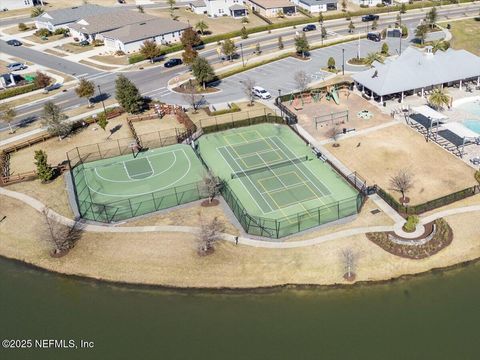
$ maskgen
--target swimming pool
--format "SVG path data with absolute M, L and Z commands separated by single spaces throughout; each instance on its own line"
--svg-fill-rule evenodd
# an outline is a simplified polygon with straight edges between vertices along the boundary
M 477 133 L 480 135 L 480 120 L 465 120 L 463 123 L 464 126 Z

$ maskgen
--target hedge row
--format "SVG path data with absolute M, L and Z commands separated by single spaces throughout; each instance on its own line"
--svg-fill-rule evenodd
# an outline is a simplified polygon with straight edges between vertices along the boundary
M 146 60 L 145 56 L 142 54 L 137 53 L 139 54 L 134 54 L 130 56 L 129 56 L 128 60 L 129 64 L 133 64 Z
M 231 103 L 231 107 L 229 109 L 225 109 L 211 112 L 208 108 L 205 109 L 206 113 L 210 116 L 217 116 L 232 113 L 241 111 L 241 109 L 235 103 Z
M 0 100 L 27 93 L 39 89 L 34 83 L 23 86 L 20 86 L 4 90 L 4 91 L 0 92 Z
M 375 14 L 399 12 L 401 9 L 401 5 L 395 5 L 397 6 L 383 7 L 372 7 L 366 8 L 353 12 L 349 12 L 333 14 L 324 14 L 324 21 L 359 16 L 375 13 Z M 269 25 L 258 26 L 247 29 L 247 34 L 251 34 L 281 28 L 292 26 L 303 25 L 312 22 L 313 19 L 309 18 L 307 19 L 300 19 L 292 20 L 280 23 L 276 23 Z M 223 40 L 241 36 L 241 31 L 239 30 L 227 33 L 210 36 L 203 39 L 205 44 L 221 41 Z M 423 1 L 419 2 L 416 2 L 412 4 L 405 4 L 407 10 L 437 6 L 442 2 L 439 1 Z M 451 0 L 450 3 L 468 3 L 473 2 L 473 0 Z M 441 3 L 445 5 L 445 1 Z

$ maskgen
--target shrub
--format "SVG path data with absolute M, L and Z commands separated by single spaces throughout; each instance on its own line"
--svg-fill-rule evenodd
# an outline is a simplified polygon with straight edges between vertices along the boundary
M 145 60 L 146 59 L 144 55 L 142 54 L 132 54 L 128 59 L 129 64 L 134 64 Z
M 69 30 L 65 28 L 59 28 L 55 30 L 53 34 L 56 35 L 64 35 L 69 33 Z
M 403 230 L 407 232 L 414 232 L 418 223 L 419 223 L 419 217 L 415 215 L 411 215 L 407 217 L 407 220 L 403 227 Z
M 116 56 L 123 56 L 126 54 L 121 50 L 117 50 L 115 53 Z
M 43 88 L 49 85 L 52 79 L 47 75 L 46 74 L 39 71 L 37 71 L 35 77 L 35 79 L 34 84 L 35 84 L 37 88 Z
M 478 170 L 477 172 L 476 170 L 475 177 L 476 181 L 480 184 L 480 170 Z
M 208 108 L 205 109 L 206 113 L 211 116 L 216 116 L 230 113 L 242 111 L 241 110 L 235 103 L 231 103 L 230 107 L 229 109 L 225 109 L 212 112 L 210 112 Z
M 18 29 L 21 31 L 25 31 L 29 29 L 28 26 L 24 23 L 19 23 L 18 25 Z
M 101 40 L 97 39 L 95 39 L 92 43 L 94 47 L 103 46 L 104 44 L 105 43 Z
M 38 89 L 38 88 L 35 83 L 34 83 L 23 86 L 21 86 L 8 89 L 0 92 L 0 100 L 27 93 Z
M 44 28 L 37 30 L 34 34 L 35 36 L 40 37 L 47 37 L 51 35 L 52 35 L 51 31 L 45 28 Z

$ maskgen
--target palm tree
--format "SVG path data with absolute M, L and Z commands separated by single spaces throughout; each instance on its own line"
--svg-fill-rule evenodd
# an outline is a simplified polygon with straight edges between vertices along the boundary
M 440 40 L 438 40 L 432 43 L 432 50 L 434 53 L 439 50 L 444 51 L 445 51 L 449 48 L 450 44 L 446 41 Z
M 365 57 L 364 61 L 366 65 L 372 66 L 372 64 L 376 61 L 383 63 L 383 58 L 381 54 L 377 52 L 371 52 Z
M 428 99 L 429 104 L 436 109 L 441 109 L 444 107 L 442 106 L 447 106 L 450 104 L 451 98 L 446 92 L 444 89 L 440 88 L 435 88 L 432 92 Z
M 200 31 L 202 35 L 204 35 L 204 31 L 208 29 L 209 28 L 208 24 L 207 24 L 203 21 L 198 21 L 200 22 L 196 23 L 195 28 L 196 29 Z

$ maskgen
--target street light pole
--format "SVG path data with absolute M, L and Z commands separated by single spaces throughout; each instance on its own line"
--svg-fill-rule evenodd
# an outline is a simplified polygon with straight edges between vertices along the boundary
M 345 55 L 345 50 L 346 49 L 342 48 L 342 75 L 344 75 L 345 67 L 345 60 L 344 53 Z
M 242 63 L 242 67 L 245 67 L 244 61 L 243 50 L 243 45 L 244 44 L 240 43 L 241 53 Z
M 399 48 L 399 52 L 400 56 L 402 52 L 402 37 L 403 33 L 402 28 L 402 19 L 400 15 L 399 22 L 400 27 Z
M 106 109 L 104 103 L 104 101 L 102 95 L 101 89 L 99 83 L 97 86 L 99 91 L 99 95 L 101 100 L 104 111 L 105 116 L 106 118 Z
M 276 104 L 279 105 L 281 113 L 282 120 L 283 118 L 283 110 L 281 104 L 281 93 L 281 89 L 278 89 L 279 97 L 278 96 L 278 101 L 280 104 Z

